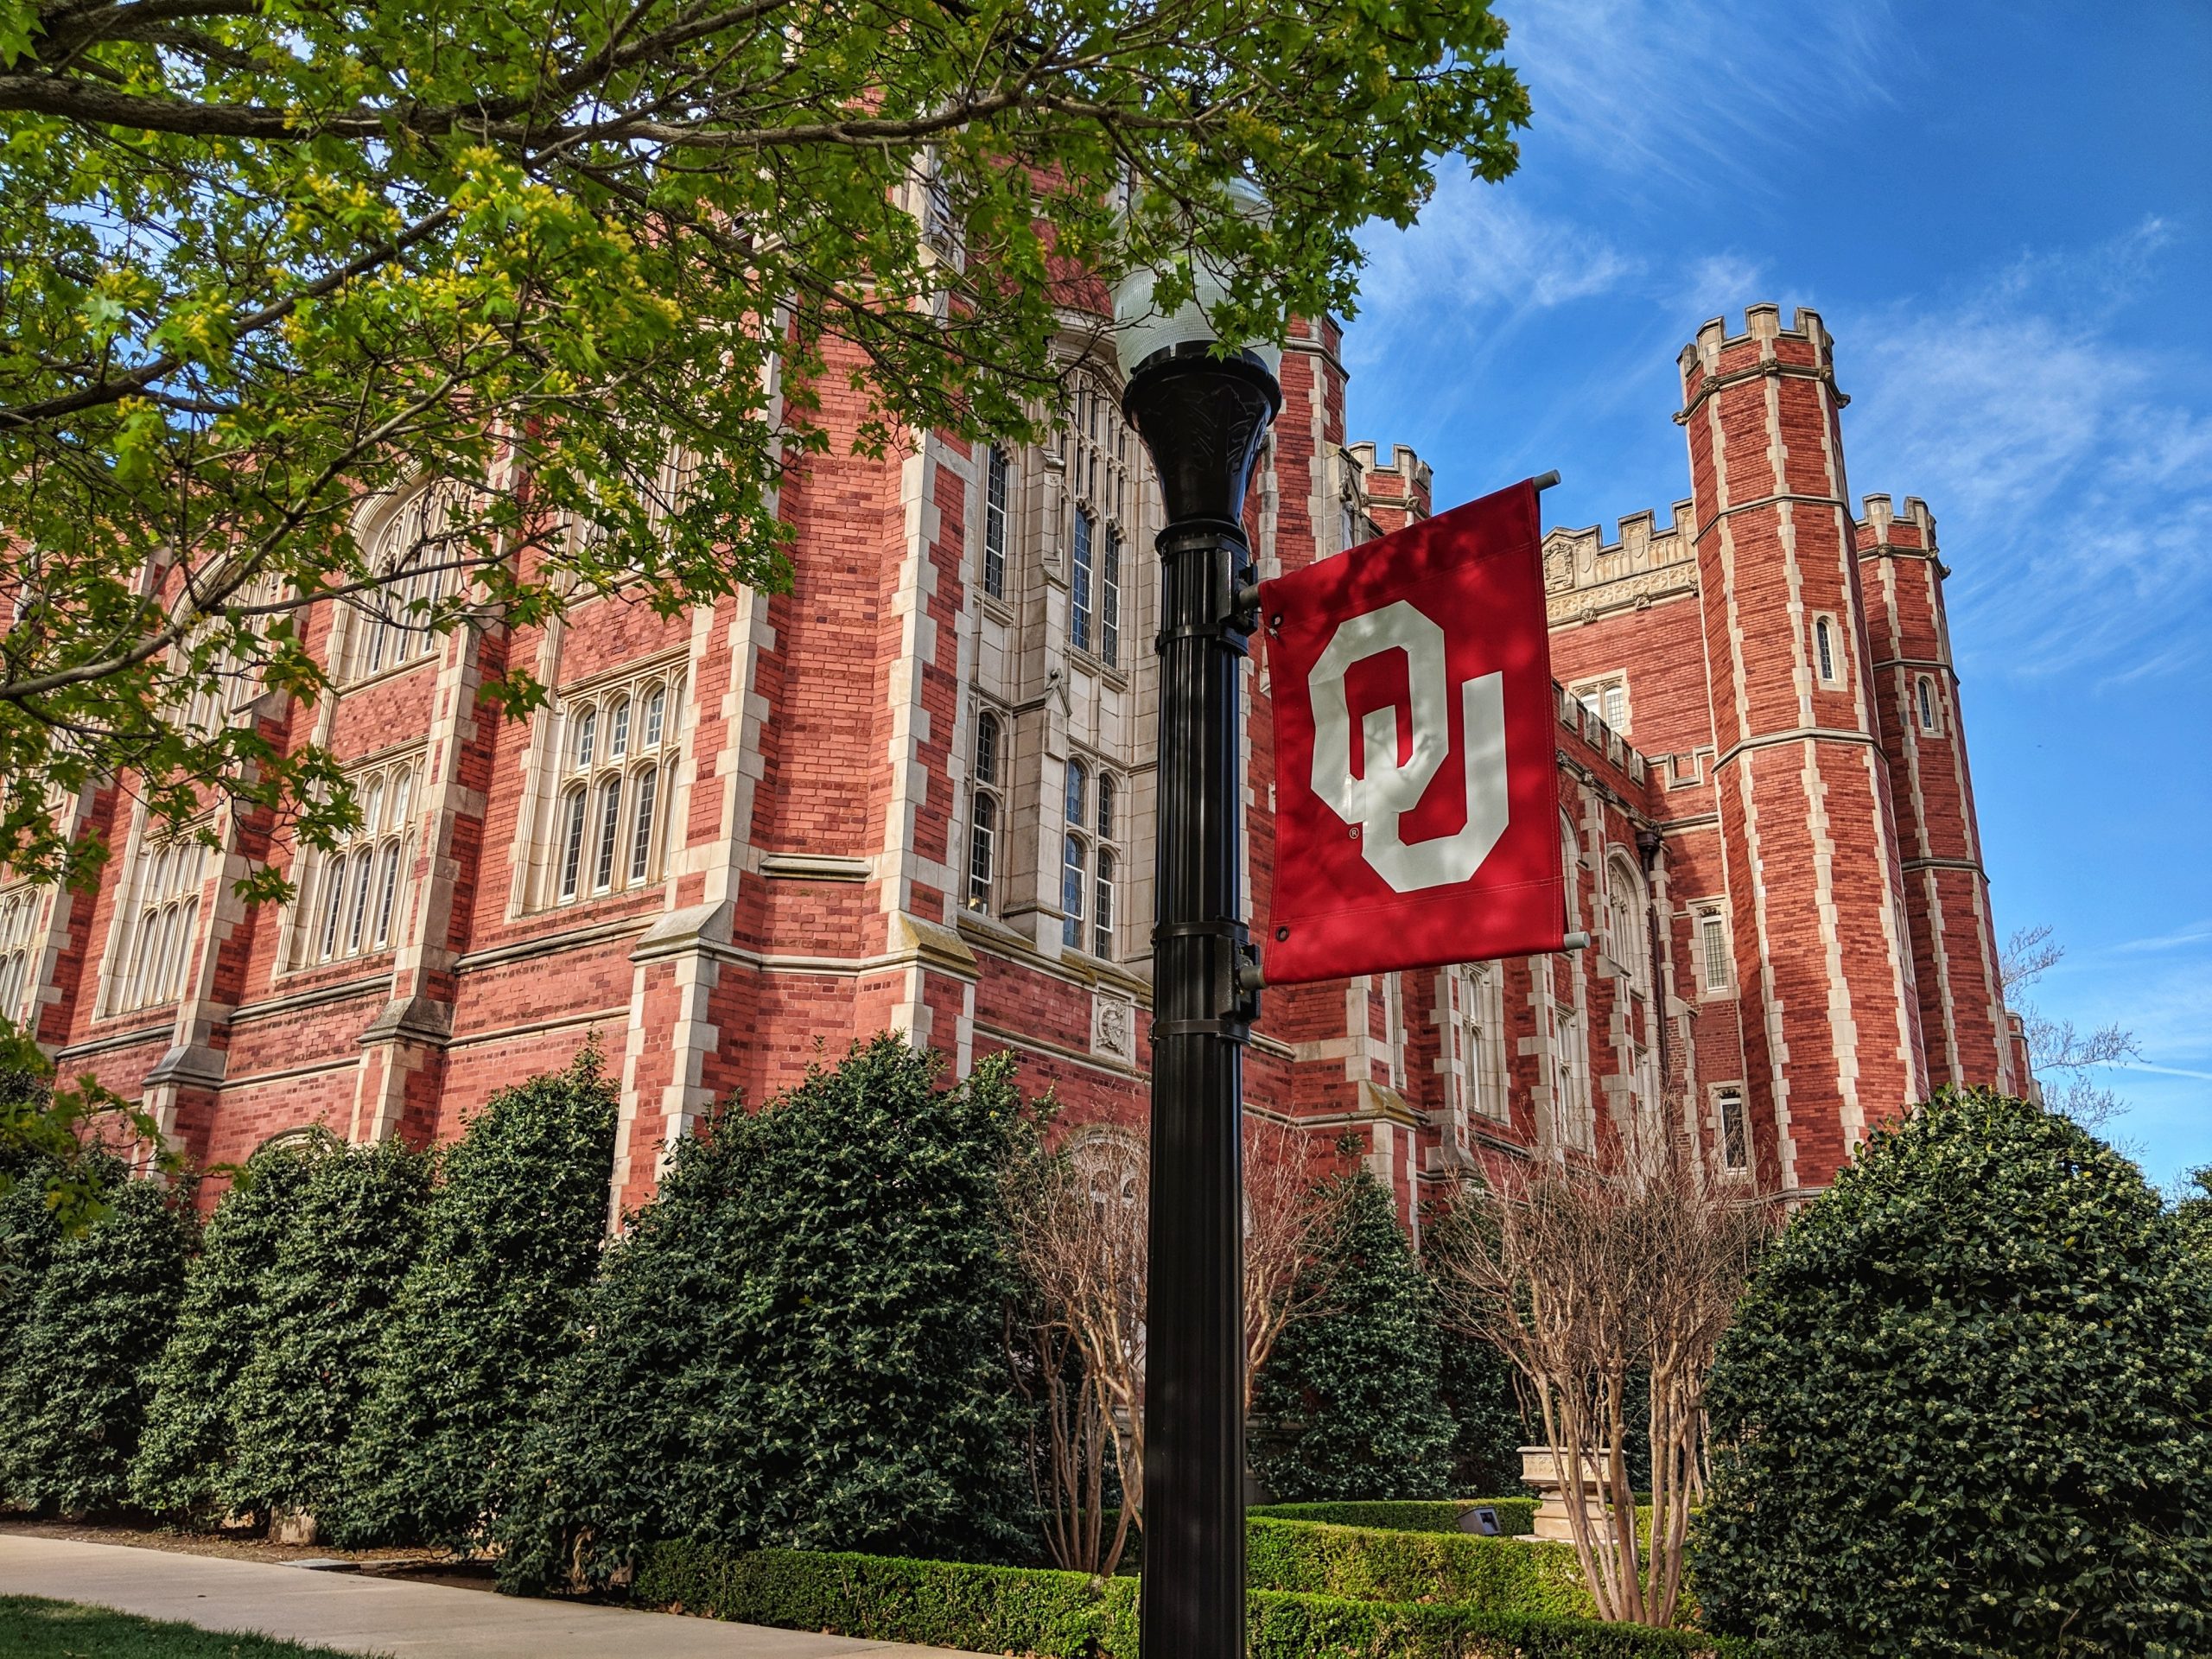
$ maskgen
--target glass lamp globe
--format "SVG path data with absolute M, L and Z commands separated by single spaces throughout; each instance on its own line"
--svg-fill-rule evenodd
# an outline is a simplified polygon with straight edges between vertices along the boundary
M 1133 270 L 1115 287 L 1114 300 L 1116 354 L 1126 381 L 1134 378 L 1138 369 L 1162 353 L 1186 356 L 1211 346 L 1219 338 L 1206 314 L 1226 300 L 1227 284 L 1221 272 L 1204 256 L 1193 258 L 1194 296 L 1171 313 L 1163 312 L 1154 299 L 1158 274 L 1150 269 Z M 1241 214 L 1264 222 L 1269 212 L 1258 189 L 1243 180 L 1231 180 L 1226 188 Z M 1236 355 L 1248 355 L 1274 377 L 1279 373 L 1282 353 L 1280 345 L 1249 341 Z

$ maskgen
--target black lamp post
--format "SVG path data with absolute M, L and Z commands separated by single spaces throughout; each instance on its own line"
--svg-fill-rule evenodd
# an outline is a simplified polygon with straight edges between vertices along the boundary
M 1245 590 L 1255 578 L 1242 510 L 1253 465 L 1282 398 L 1271 364 L 1255 350 L 1219 354 L 1198 307 L 1130 326 L 1152 283 L 1140 274 L 1116 296 L 1127 386 L 1122 406 L 1154 459 L 1168 523 L 1156 541 L 1161 563 L 1150 1191 L 1141 1650 L 1145 1659 L 1236 1659 L 1244 1653 L 1245 1579 L 1241 1124 L 1242 1063 L 1257 1006 L 1241 909 L 1241 671 L 1254 621 Z

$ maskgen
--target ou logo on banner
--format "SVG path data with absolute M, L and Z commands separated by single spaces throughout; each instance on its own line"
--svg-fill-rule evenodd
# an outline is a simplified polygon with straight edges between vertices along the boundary
M 1360 834 L 1362 857 L 1394 891 L 1403 893 L 1459 884 L 1471 878 L 1504 834 L 1509 820 L 1503 675 L 1491 671 L 1459 683 L 1465 823 L 1459 831 L 1413 842 L 1403 839 L 1399 821 L 1415 807 L 1445 765 L 1451 748 L 1449 719 L 1452 689 L 1446 670 L 1445 632 L 1436 621 L 1402 599 L 1347 620 L 1338 626 L 1307 677 L 1314 729 L 1311 782 L 1316 795 Z M 1408 660 L 1412 742 L 1408 757 L 1401 762 L 1395 705 L 1368 712 L 1362 720 L 1362 766 L 1355 774 L 1346 676 L 1354 664 L 1392 649 L 1404 652 Z

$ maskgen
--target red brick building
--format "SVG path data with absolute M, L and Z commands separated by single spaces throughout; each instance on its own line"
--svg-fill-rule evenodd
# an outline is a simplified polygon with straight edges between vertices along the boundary
M 648 1196 L 662 1149 L 717 1097 L 765 1098 L 854 1038 L 899 1027 L 962 1066 L 1004 1046 L 1080 1121 L 1141 1119 L 1147 1042 L 1156 495 L 1105 378 L 1078 368 L 1054 442 L 1014 454 L 923 435 L 900 457 L 810 461 L 783 489 L 798 545 L 794 585 L 666 621 L 615 595 L 546 627 L 435 638 L 318 610 L 309 636 L 340 687 L 315 707 L 243 704 L 283 742 L 323 742 L 353 768 L 367 822 L 339 856 L 301 852 L 246 821 L 216 820 L 223 854 L 157 845 L 125 790 L 91 792 L 71 810 L 118 850 L 97 894 L 0 891 L 0 998 L 63 1062 L 145 1102 L 194 1157 L 225 1161 L 310 1124 L 353 1140 L 450 1137 L 494 1088 L 565 1061 L 594 1032 L 621 1078 L 616 1200 Z M 1663 528 L 1650 512 L 1547 537 L 1565 856 L 1586 951 L 1268 993 L 1247 1075 L 1250 1108 L 1359 1139 L 1407 1205 L 1472 1159 L 1586 1147 L 1643 1114 L 1693 1136 L 1713 1165 L 1770 1191 L 1820 1186 L 1869 1126 L 1944 1081 L 2027 1082 L 2000 990 L 1931 517 L 1921 501 L 1848 496 L 1830 342 L 1816 315 L 1753 307 L 1740 334 L 1710 322 L 1681 356 L 1691 492 Z M 1429 509 L 1430 471 L 1408 451 L 1346 444 L 1338 331 L 1325 323 L 1289 344 L 1284 401 L 1248 511 L 1264 575 L 1329 556 Z M 1272 734 L 1263 662 L 1249 683 L 1249 893 L 1263 909 L 1273 862 Z M 478 696 L 486 673 L 518 661 L 553 691 L 548 709 L 508 723 Z M 295 902 L 248 909 L 230 885 L 259 860 L 292 869 Z M 365 516 L 362 535 L 405 537 L 420 503 L 395 499 Z

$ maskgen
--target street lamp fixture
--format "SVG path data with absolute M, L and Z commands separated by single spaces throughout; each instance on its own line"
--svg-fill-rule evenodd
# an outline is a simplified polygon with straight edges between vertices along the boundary
M 1146 1659 L 1237 1659 L 1245 1650 L 1245 1573 L 1241 1065 L 1257 1006 L 1249 942 L 1242 918 L 1242 671 L 1254 622 L 1248 599 L 1255 575 L 1242 512 L 1253 467 L 1281 402 L 1279 348 L 1223 346 L 1205 316 L 1225 296 L 1225 286 L 1201 258 L 1194 300 L 1164 315 L 1154 303 L 1154 274 L 1135 271 L 1116 289 L 1116 347 L 1125 378 L 1124 411 L 1152 454 L 1168 522 L 1156 541 L 1161 566 L 1152 1097 L 1141 1651 Z M 1238 191 L 1240 207 L 1264 212 L 1255 195 Z

